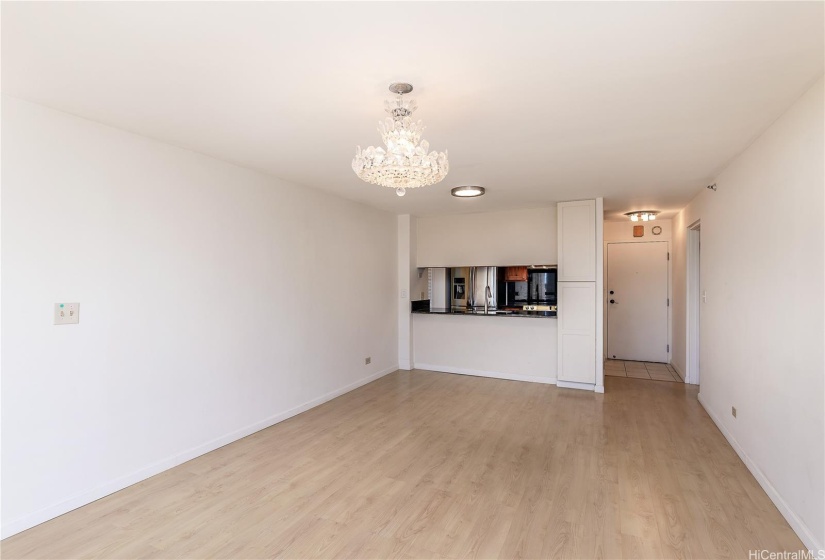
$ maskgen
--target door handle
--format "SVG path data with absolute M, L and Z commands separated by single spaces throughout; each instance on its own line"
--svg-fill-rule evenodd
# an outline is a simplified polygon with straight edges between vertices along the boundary
M 610 302 L 608 303 L 614 304 L 618 303 L 614 300 L 612 299 L 608 301 Z

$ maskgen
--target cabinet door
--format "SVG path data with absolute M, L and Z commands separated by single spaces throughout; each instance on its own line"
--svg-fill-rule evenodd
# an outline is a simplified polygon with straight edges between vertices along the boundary
M 505 280 L 509 282 L 527 281 L 527 266 L 520 266 L 518 267 L 506 267 L 505 272 Z
M 596 223 L 595 200 L 558 203 L 558 281 L 595 281 L 596 271 Z
M 558 353 L 558 379 L 562 381 L 595 384 L 596 380 L 595 346 L 596 342 L 595 332 L 596 316 L 596 291 L 594 282 L 558 282 L 558 334 L 559 338 Z
M 527 281 L 527 267 L 518 266 L 520 267 L 511 267 L 511 281 Z

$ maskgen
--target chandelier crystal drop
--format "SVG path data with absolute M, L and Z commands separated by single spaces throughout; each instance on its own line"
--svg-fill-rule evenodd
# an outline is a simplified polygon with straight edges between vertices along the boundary
M 429 142 L 420 138 L 425 127 L 422 121 L 413 121 L 412 114 L 417 108 L 416 101 L 402 97 L 413 89 L 410 84 L 390 84 L 390 91 L 397 94 L 395 98 L 385 101 L 385 111 L 391 116 L 378 123 L 378 129 L 386 148 L 371 146 L 363 150 L 358 146 L 351 166 L 359 177 L 366 182 L 395 189 L 397 196 L 404 196 L 406 189 L 416 188 L 436 184 L 445 178 L 449 169 L 447 152 L 429 151 Z

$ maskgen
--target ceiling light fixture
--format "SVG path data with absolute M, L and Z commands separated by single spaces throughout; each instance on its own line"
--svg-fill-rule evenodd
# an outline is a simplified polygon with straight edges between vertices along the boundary
M 459 186 L 451 189 L 451 195 L 455 197 L 468 198 L 481 196 L 485 194 L 485 188 L 478 186 Z
M 623 214 L 629 217 L 631 221 L 635 222 L 642 221 L 652 221 L 656 219 L 656 215 L 660 212 L 658 211 L 647 210 L 638 211 L 628 212 Z
M 392 83 L 388 89 L 398 97 L 385 101 L 385 111 L 392 116 L 380 122 L 378 128 L 386 148 L 371 146 L 362 151 L 359 145 L 352 163 L 352 168 L 359 177 L 366 182 L 395 189 L 398 196 L 404 196 L 406 189 L 415 188 L 435 184 L 444 179 L 448 172 L 449 166 L 446 152 L 429 151 L 429 142 L 420 138 L 425 126 L 422 121 L 413 122 L 411 116 L 417 107 L 416 101 L 402 97 L 413 90 L 413 86 L 406 83 Z

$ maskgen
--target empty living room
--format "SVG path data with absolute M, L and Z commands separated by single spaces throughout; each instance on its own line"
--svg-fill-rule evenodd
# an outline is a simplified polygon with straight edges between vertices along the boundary
M 825 1 L 535 1 L 0 1 L 0 556 L 4 559 L 673 559 L 825 560 Z

